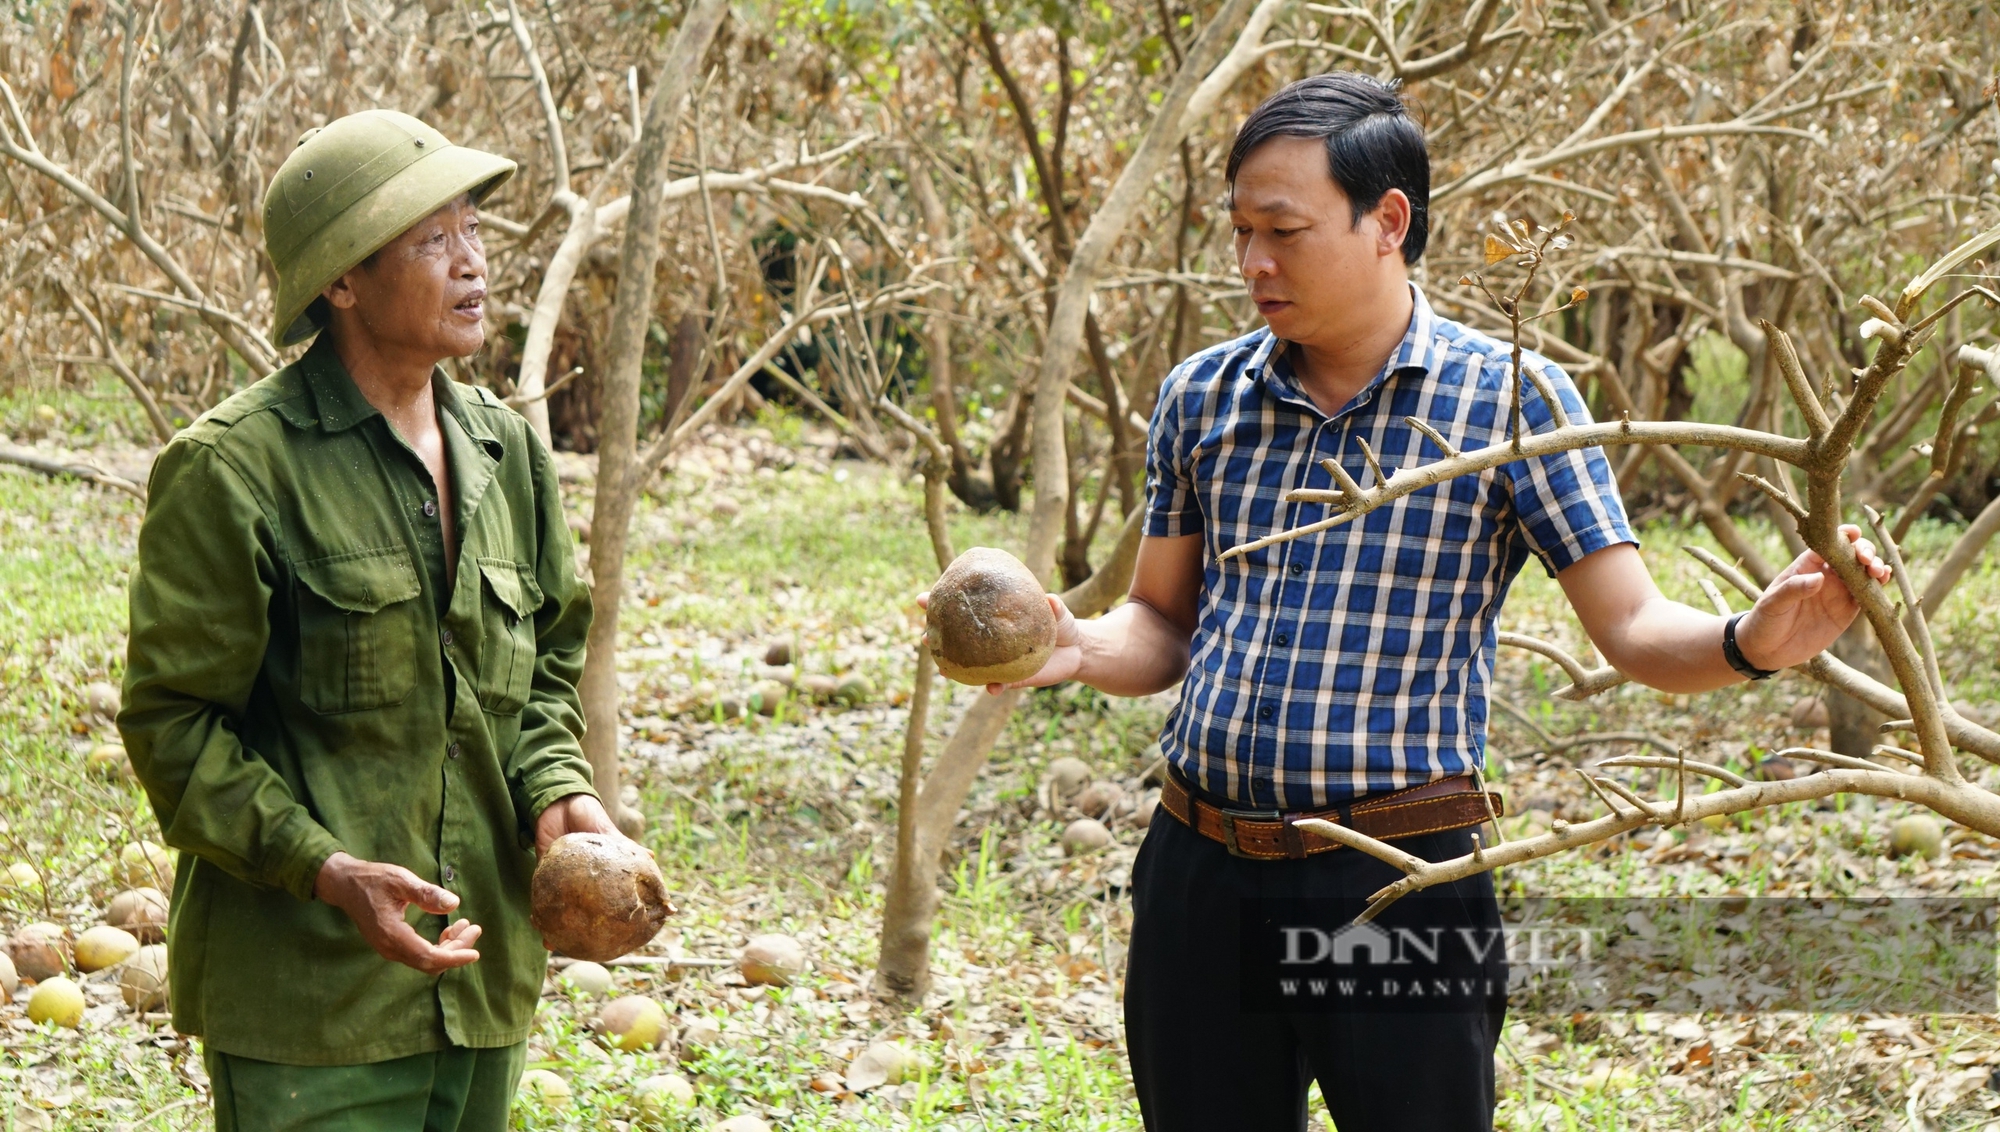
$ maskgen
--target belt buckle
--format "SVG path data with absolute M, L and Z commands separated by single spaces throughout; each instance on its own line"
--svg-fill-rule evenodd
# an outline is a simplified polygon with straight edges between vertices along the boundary
M 1282 821 L 1282 813 L 1276 809 L 1266 810 L 1238 810 L 1216 807 L 1222 825 L 1224 845 L 1231 856 L 1247 859 L 1261 860 L 1266 858 L 1255 857 L 1241 850 L 1237 839 L 1235 823 L 1238 818 L 1257 820 Z

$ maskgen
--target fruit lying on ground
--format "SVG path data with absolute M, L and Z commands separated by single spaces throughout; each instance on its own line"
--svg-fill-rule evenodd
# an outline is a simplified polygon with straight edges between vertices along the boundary
M 567 1107 L 571 1099 L 571 1089 L 564 1079 L 551 1071 L 543 1069 L 530 1069 L 523 1073 L 518 1084 L 518 1094 L 538 1100 L 545 1108 L 558 1109 Z
M 120 851 L 117 875 L 125 887 L 134 888 L 144 886 L 163 887 L 171 884 L 174 877 L 174 865 L 168 850 L 147 840 L 125 845 Z
M 62 975 L 68 970 L 68 944 L 61 927 L 47 924 L 31 924 L 17 931 L 7 942 L 7 954 L 21 977 L 39 981 Z
M 676 1074 L 659 1074 L 642 1079 L 633 1087 L 633 1099 L 641 1114 L 649 1119 L 657 1121 L 674 1110 L 693 1106 L 695 1095 L 693 1086 L 687 1079 Z
M 749 985 L 789 985 L 792 979 L 803 973 L 808 965 L 804 947 L 793 937 L 780 934 L 767 934 L 750 938 L 739 960 L 739 971 Z
M 679 1041 L 679 1060 L 685 1063 L 697 1061 L 704 1051 L 722 1047 L 724 1040 L 720 1025 L 713 1019 L 704 1017 L 695 1019 L 688 1023 L 681 1033 Z
M 122 697 L 118 688 L 106 682 L 93 682 L 86 685 L 83 690 L 85 701 L 90 711 L 107 719 L 114 718 L 120 709 Z
M 1063 757 L 1052 761 L 1045 770 L 1043 780 L 1049 784 L 1052 802 L 1060 804 L 1086 787 L 1091 782 L 1092 772 L 1090 766 L 1080 759 L 1073 757 Z
M 0 872 L 0 892 L 33 890 L 41 886 L 41 877 L 38 871 L 25 862 L 13 862 L 5 870 Z
M 99 777 L 106 778 L 129 777 L 132 773 L 127 754 L 123 746 L 116 744 L 101 744 L 92 748 L 85 760 L 86 770 Z
M 921 1064 L 916 1054 L 904 1046 L 889 1042 L 877 1042 L 869 1046 L 849 1065 L 845 1075 L 845 1084 L 850 1092 L 863 1092 L 884 1085 L 897 1085 L 916 1075 Z
M 1109 830 L 1102 822 L 1089 818 L 1082 818 L 1073 822 L 1065 829 L 1061 840 L 1065 855 L 1076 856 L 1102 849 L 1111 844 L 1113 839 Z
M 761 680 L 754 685 L 748 697 L 750 710 L 765 716 L 774 716 L 779 706 L 784 700 L 789 692 L 786 686 L 774 680 Z
M 1079 811 L 1092 818 L 1104 819 L 1123 801 L 1123 790 L 1116 783 L 1098 782 L 1090 785 L 1078 794 L 1074 803 Z
M 977 547 L 963 553 L 949 565 L 930 590 L 926 618 L 927 644 L 943 676 L 972 686 L 1023 680 L 1038 671 L 1054 650 L 1056 618 L 1042 585 L 1020 560 L 1001 550 Z
M 770 643 L 766 648 L 763 658 L 763 663 L 769 666 L 782 666 L 792 664 L 794 655 L 794 648 L 791 640 L 780 640 Z
M 74 946 L 74 956 L 77 969 L 86 973 L 102 970 L 124 962 L 139 951 L 141 944 L 132 934 L 116 927 L 101 925 L 87 929 L 79 935 Z
M 113 897 L 106 909 L 105 922 L 111 926 L 129 932 L 143 944 L 163 942 L 169 914 L 169 900 L 159 889 L 148 886 L 122 891 Z
M 1130 820 L 1132 825 L 1140 829 L 1148 828 L 1156 813 L 1159 801 L 1159 790 L 1149 790 L 1140 796 Z
M 875 698 L 876 690 L 873 683 L 866 675 L 852 674 L 840 680 L 833 697 L 847 706 L 857 706 L 870 702 Z
M 607 968 L 595 962 L 579 961 L 570 964 L 557 974 L 558 983 L 565 986 L 571 993 L 599 997 L 608 996 L 614 988 L 613 976 Z
M 770 1132 L 771 1127 L 769 1123 L 758 1117 L 746 1114 L 733 1117 L 711 1126 L 710 1132 Z
M 65 977 L 53 977 L 41 981 L 34 990 L 28 1003 L 28 1018 L 37 1025 L 50 1022 L 62 1027 L 74 1029 L 80 1025 L 85 1006 L 83 993 L 77 984 Z
M 658 1048 L 667 1036 L 668 1020 L 665 1011 L 657 1002 L 644 996 L 628 995 L 614 1000 L 606 1005 L 599 1014 L 598 1023 L 602 1032 L 616 1048 L 626 1051 Z
M 19 977 L 12 961 L 8 956 L 0 953 L 0 1003 L 10 1001 L 19 985 Z
M 649 942 L 675 909 L 667 897 L 663 878 L 652 856 L 638 844 L 620 836 L 592 833 L 570 833 L 556 840 L 537 867 L 531 883 L 531 922 L 551 949 L 569 957 L 600 962 L 624 955 Z
M 1915 855 L 1928 859 L 1937 857 L 1942 850 L 1943 832 L 1937 820 L 1927 814 L 1912 814 L 1897 820 L 1891 828 L 1890 855 L 1896 857 Z
M 120 983 L 121 995 L 128 1006 L 136 1011 L 154 1011 L 167 1007 L 169 999 L 168 968 L 168 951 L 162 943 L 143 946 L 120 969 Z

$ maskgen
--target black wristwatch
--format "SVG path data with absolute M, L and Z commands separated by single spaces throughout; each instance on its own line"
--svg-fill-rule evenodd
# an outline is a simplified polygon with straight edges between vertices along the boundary
M 1778 670 L 1767 670 L 1759 668 L 1747 661 L 1740 649 L 1736 639 L 1736 625 L 1749 611 L 1734 614 L 1726 619 L 1723 637 L 1723 653 L 1728 664 L 1738 673 L 1753 681 L 1767 679 L 1775 675 Z

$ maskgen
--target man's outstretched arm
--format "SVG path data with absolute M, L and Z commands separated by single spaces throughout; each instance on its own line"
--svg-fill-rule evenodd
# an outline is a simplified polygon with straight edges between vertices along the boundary
M 1727 662 L 1722 648 L 1724 618 L 1666 598 L 1658 589 L 1635 546 L 1625 542 L 1590 553 L 1556 575 L 1592 642 L 1607 662 L 1640 683 L 1673 693 L 1703 692 L 1744 680 Z M 1857 616 L 1860 605 L 1819 554 L 1808 550 L 1783 570 L 1738 625 L 1736 639 L 1745 660 L 1759 669 L 1778 670 L 1806 662 L 1833 643 Z M 1887 582 L 1891 572 L 1856 526 L 1840 528 L 1854 546 L 1860 562 L 1878 582 Z

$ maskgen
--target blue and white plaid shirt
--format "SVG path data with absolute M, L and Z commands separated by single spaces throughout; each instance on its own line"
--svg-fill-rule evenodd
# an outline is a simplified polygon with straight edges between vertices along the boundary
M 1357 440 L 1366 439 L 1387 472 L 1443 458 L 1404 418 L 1422 419 L 1463 452 L 1505 441 L 1509 424 L 1508 345 L 1438 315 L 1414 284 L 1414 313 L 1404 340 L 1379 376 L 1332 418 L 1302 392 L 1281 344 L 1266 328 L 1196 354 L 1175 368 L 1163 385 L 1149 435 L 1147 535 L 1165 537 L 1201 534 L 1206 561 L 1191 666 L 1161 740 L 1166 756 L 1199 787 L 1252 807 L 1303 810 L 1467 773 L 1483 756 L 1498 611 L 1512 579 L 1532 553 L 1553 574 L 1595 550 L 1634 539 L 1604 452 L 1597 448 L 1514 462 L 1421 490 L 1345 525 L 1217 563 L 1220 551 L 1327 516 L 1327 504 L 1284 501 L 1290 489 L 1335 487 L 1319 460 L 1333 456 L 1365 487 L 1374 483 Z M 1523 361 L 1546 375 L 1573 422 L 1587 422 L 1588 412 L 1569 377 L 1545 358 L 1526 352 Z M 1521 398 L 1528 432 L 1553 428 L 1547 406 L 1528 382 Z

